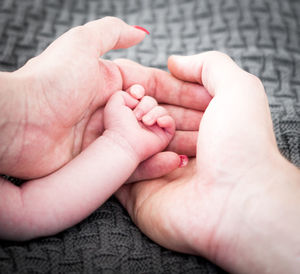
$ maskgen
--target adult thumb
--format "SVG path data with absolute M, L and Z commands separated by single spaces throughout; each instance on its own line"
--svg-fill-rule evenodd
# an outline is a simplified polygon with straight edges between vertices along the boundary
M 237 85 L 245 87 L 245 82 L 242 80 L 246 79 L 248 82 L 255 78 L 255 76 L 248 73 L 242 69 L 227 55 L 221 52 L 213 51 L 208 51 L 200 54 L 188 56 L 170 56 L 168 63 L 168 67 L 172 75 L 179 79 L 185 81 L 198 83 L 204 86 L 209 92 L 213 96 L 217 95 L 218 92 L 225 90 L 229 85 L 231 91 Z
M 115 17 L 105 17 L 96 21 L 92 21 L 84 25 L 83 27 L 87 33 L 94 37 L 93 42 L 97 51 L 101 55 L 112 49 L 127 48 L 135 45 L 141 42 L 149 32 L 141 27 L 129 25 L 120 19 Z
M 269 116 L 269 109 L 266 94 L 263 86 L 260 80 L 255 76 L 243 70 L 227 55 L 223 53 L 214 51 L 212 51 L 190 56 L 171 56 L 168 61 L 168 66 L 172 75 L 181 80 L 185 81 L 198 83 L 206 88 L 212 97 L 218 97 L 224 107 L 226 103 L 228 113 L 230 109 L 232 114 L 238 116 L 242 113 L 249 112 L 257 112 L 258 109 L 263 110 L 265 116 Z M 257 117 L 258 121 L 261 117 Z M 260 111 L 259 116 L 262 114 Z
M 214 51 L 211 51 L 191 56 L 171 56 L 168 61 L 168 66 L 172 75 L 181 80 L 190 82 L 194 82 L 204 86 L 213 98 L 205 112 L 199 129 L 203 128 L 203 121 L 210 121 L 205 124 L 211 129 L 222 125 L 222 129 L 218 129 L 220 132 L 231 131 L 235 128 L 237 136 L 241 136 L 241 132 L 245 131 L 248 135 L 247 128 L 255 129 L 255 134 L 259 132 L 260 134 L 265 133 L 264 136 L 274 144 L 276 143 L 272 128 L 272 122 L 266 94 L 261 81 L 255 76 L 247 72 L 238 66 L 230 57 L 223 53 Z
M 87 51 L 91 54 L 97 56 L 101 56 L 110 50 L 115 49 L 131 47 L 141 42 L 145 37 L 148 31 L 138 26 L 133 26 L 129 25 L 120 19 L 115 17 L 104 17 L 104 18 L 89 22 L 83 25 L 72 28 L 56 40 L 49 48 L 53 48 L 60 44 L 60 50 L 65 47 L 65 49 L 75 47 L 80 48 L 84 51 Z

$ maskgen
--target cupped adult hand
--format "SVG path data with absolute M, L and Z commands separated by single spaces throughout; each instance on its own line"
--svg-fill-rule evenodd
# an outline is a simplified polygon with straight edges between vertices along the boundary
M 204 86 L 213 97 L 205 111 L 200 124 L 197 146 L 197 155 L 185 168 L 179 169 L 159 179 L 149 180 L 123 186 L 116 195 L 139 228 L 147 235 L 158 243 L 173 250 L 204 256 L 228 270 L 232 272 L 245 273 L 282 272 L 286 269 L 295 270 L 297 266 L 299 239 L 297 229 L 299 229 L 299 207 L 300 189 L 299 183 L 300 175 L 298 170 L 284 159 L 278 151 L 272 126 L 272 122 L 267 99 L 262 83 L 258 78 L 242 70 L 226 55 L 216 52 L 208 52 L 197 55 L 186 57 L 173 56 L 169 58 L 168 67 L 172 74 L 179 79 Z M 278 225 L 279 219 L 285 225 Z
M 0 126 L 1 130 L 0 139 L 1 143 L 0 152 L 0 173 L 22 178 L 34 178 L 44 176 L 60 168 L 77 155 L 103 132 L 103 108 L 111 94 L 119 90 L 124 90 L 127 82 L 126 77 L 130 77 L 132 72 L 124 76 L 116 63 L 98 58 L 111 49 L 127 48 L 142 41 L 146 35 L 144 31 L 126 24 L 121 20 L 110 16 L 72 29 L 64 34 L 55 41 L 40 55 L 32 59 L 16 72 L 0 74 L 1 96 L 1 115 Z M 182 100 L 178 98 L 180 88 L 185 89 L 187 96 L 204 91 L 195 85 L 187 84 L 171 76 L 166 72 L 148 69 L 133 63 L 133 67 L 145 76 L 145 88 L 154 92 L 156 97 L 168 104 L 175 102 L 181 105 Z M 156 155 L 147 165 L 160 175 L 176 167 L 179 158 L 177 154 L 170 152 Z M 173 140 L 178 152 L 195 155 L 195 131 L 193 136 L 181 135 Z M 185 138 L 190 140 L 194 145 L 186 151 L 179 143 Z M 163 162 L 170 159 L 168 167 L 161 168 L 154 164 L 155 157 Z M 199 123 L 201 115 L 199 111 L 196 118 L 194 114 L 189 120 Z M 145 178 L 142 166 L 139 173 L 137 169 L 137 178 Z M 175 97 L 169 94 L 176 92 Z

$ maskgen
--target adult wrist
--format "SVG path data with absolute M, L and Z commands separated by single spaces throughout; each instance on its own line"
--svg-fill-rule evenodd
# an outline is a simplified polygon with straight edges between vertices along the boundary
M 21 81 L 18 76 L 14 73 L 6 72 L 0 72 L 0 173 L 5 173 L 12 168 L 12 163 L 8 160 L 10 156 L 10 151 L 16 149 L 16 147 L 12 148 L 15 144 L 17 135 L 21 134 L 20 132 L 21 122 L 23 118 L 22 111 L 23 111 L 22 102 L 25 101 L 21 98 L 24 96 L 19 96 L 19 92 L 22 90 L 22 86 Z
M 241 196 L 245 196 L 241 203 L 235 205 L 235 212 L 227 213 L 236 215 L 230 220 L 234 223 L 232 227 L 229 226 L 221 242 L 221 247 L 216 257 L 216 262 L 228 270 L 233 273 L 295 273 L 299 270 L 300 264 L 299 253 L 300 255 L 300 238 L 299 234 L 300 224 L 300 209 L 299 205 L 300 197 L 300 171 L 294 166 L 277 153 L 274 157 L 270 157 L 270 162 L 266 163 L 256 174 L 249 177 L 247 184 L 243 184 L 244 188 L 239 190 Z

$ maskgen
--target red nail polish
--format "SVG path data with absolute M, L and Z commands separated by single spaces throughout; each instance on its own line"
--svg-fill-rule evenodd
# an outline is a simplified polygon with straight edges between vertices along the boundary
M 189 160 L 187 156 L 185 155 L 179 155 L 180 159 L 180 163 L 179 166 L 180 168 L 185 167 L 188 163 Z
M 142 27 L 137 25 L 133 25 L 134 28 L 144 31 L 148 36 L 150 33 L 148 30 Z

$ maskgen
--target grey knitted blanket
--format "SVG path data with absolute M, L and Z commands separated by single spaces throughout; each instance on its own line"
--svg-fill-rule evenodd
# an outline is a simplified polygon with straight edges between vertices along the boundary
M 23 65 L 30 58 L 38 54 L 57 37 L 71 27 L 108 15 L 120 17 L 130 24 L 145 26 L 152 33 L 140 45 L 126 50 L 120 50 L 108 53 L 105 57 L 113 59 L 120 57 L 132 59 L 144 65 L 166 69 L 167 57 L 172 54 L 188 55 L 208 50 L 220 50 L 230 55 L 245 69 L 262 79 L 268 96 L 278 145 L 283 155 L 300 167 L 300 0 L 185 0 L 64 0 L 0 0 L 0 71 L 12 71 Z M 0 242 L 0 273 L 222 273 L 223 271 L 206 260 L 200 257 L 185 255 L 167 250 L 154 243 L 141 233 L 118 202 L 112 198 L 83 222 L 57 235 L 24 243 Z

